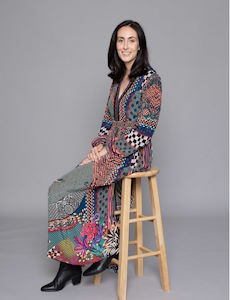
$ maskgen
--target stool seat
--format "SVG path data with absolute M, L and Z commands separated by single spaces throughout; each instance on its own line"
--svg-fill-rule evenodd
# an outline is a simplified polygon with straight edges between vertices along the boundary
M 160 169 L 156 167 L 154 168 L 152 168 L 146 171 L 136 172 L 135 172 L 131 174 L 126 176 L 128 178 L 135 178 L 146 177 L 155 176 L 159 173 Z
M 119 244 L 119 258 L 117 259 L 113 258 L 112 262 L 118 265 L 118 287 L 117 292 L 118 296 L 118 300 L 126 300 L 128 260 L 136 260 L 136 272 L 137 276 L 143 276 L 143 258 L 151 256 L 155 256 L 158 258 L 160 274 L 161 284 L 164 291 L 169 292 L 170 288 L 167 262 L 162 220 L 160 206 L 157 183 L 156 177 L 160 170 L 158 167 L 153 167 L 148 170 L 133 173 L 122 178 L 121 206 L 121 210 L 114 212 L 114 215 L 119 215 L 120 219 L 117 225 L 120 229 Z M 147 221 L 154 223 L 156 243 L 157 250 L 153 250 L 143 246 L 143 233 L 142 222 Z M 152 214 L 148 216 L 143 215 L 142 210 L 142 187 L 141 182 L 142 178 L 147 178 L 149 187 L 150 197 L 152 209 Z M 129 224 L 135 224 L 135 240 L 129 241 Z M 130 208 L 131 186 L 133 180 L 134 187 L 134 196 L 135 208 Z M 133 244 L 136 248 L 136 254 L 128 256 L 128 246 Z M 94 284 L 100 284 L 101 278 L 101 273 L 94 276 Z M 130 214 L 134 214 L 135 218 L 131 218 Z

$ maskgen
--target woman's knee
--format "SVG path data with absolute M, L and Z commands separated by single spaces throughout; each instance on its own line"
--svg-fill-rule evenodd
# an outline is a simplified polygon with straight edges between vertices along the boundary
M 61 178 L 59 178 L 52 182 L 53 183 L 49 186 L 48 190 L 48 194 L 49 194 L 53 191 L 51 190 L 54 189 L 54 187 L 57 188 L 57 185 L 60 185 L 60 183 L 64 182 L 64 179 L 60 177 Z
M 52 183 L 48 188 L 48 196 L 50 194 L 54 185 L 54 182 L 52 182 Z

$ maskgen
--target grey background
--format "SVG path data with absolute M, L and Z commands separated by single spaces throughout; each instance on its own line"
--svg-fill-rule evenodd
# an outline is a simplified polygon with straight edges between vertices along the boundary
M 137 278 L 133 272 L 134 264 L 130 262 L 127 299 L 150 299 L 150 295 L 158 299 L 227 299 L 228 280 L 228 110 L 228 2 L 223 0 L 167 1 L 62 1 L 57 0 L 41 1 L 12 1 L 0 0 L 0 97 L 1 101 L 0 120 L 1 141 L 0 158 L 1 171 L 0 176 L 1 199 L 0 218 L 0 296 L 4 295 L 6 299 L 18 299 L 30 296 L 39 299 L 47 297 L 56 299 L 73 294 L 78 299 L 107 299 L 116 299 L 116 276 L 108 270 L 99 288 L 91 285 L 91 278 L 83 278 L 82 287 L 69 285 L 62 292 L 46 295 L 40 291 L 40 286 L 54 278 L 58 264 L 46 258 L 47 236 L 47 191 L 52 181 L 70 170 L 87 155 L 90 149 L 90 142 L 99 130 L 112 80 L 108 77 L 107 54 L 110 38 L 117 24 L 126 19 L 136 20 L 142 25 L 146 35 L 151 65 L 162 78 L 162 106 L 158 126 L 152 140 L 154 155 L 153 166 L 159 166 L 158 184 L 164 229 L 171 287 L 169 295 L 161 289 L 157 259 L 153 267 L 151 258 L 145 260 L 144 278 Z M 144 224 L 146 243 L 152 243 L 152 225 Z M 149 209 L 147 185 L 144 181 L 144 210 Z

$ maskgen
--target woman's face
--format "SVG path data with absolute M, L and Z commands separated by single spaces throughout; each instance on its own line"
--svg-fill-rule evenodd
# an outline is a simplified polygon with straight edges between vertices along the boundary
M 118 30 L 117 35 L 117 39 L 116 46 L 118 55 L 121 60 L 127 65 L 132 65 L 136 58 L 139 47 L 139 41 L 137 33 L 134 29 L 129 26 L 123 26 Z

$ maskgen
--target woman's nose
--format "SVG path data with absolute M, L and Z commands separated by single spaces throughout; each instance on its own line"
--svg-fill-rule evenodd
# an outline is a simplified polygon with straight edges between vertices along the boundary
M 124 49 L 127 49 L 128 47 L 128 43 L 126 42 L 124 42 Z

